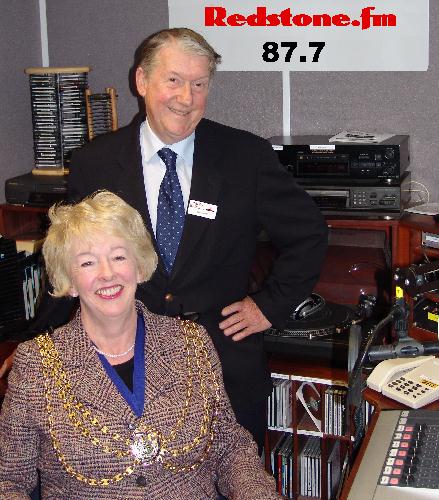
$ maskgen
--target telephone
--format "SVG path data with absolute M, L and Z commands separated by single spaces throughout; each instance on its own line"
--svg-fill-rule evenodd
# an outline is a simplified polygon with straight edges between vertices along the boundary
M 421 356 L 414 358 L 401 358 L 385 360 L 378 364 L 367 380 L 368 387 L 382 393 L 386 396 L 396 400 L 412 408 L 419 408 L 434 401 L 439 398 L 439 360 L 432 356 Z

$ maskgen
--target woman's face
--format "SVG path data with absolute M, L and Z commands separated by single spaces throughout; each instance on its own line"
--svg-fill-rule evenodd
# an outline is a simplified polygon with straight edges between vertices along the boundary
M 72 284 L 70 292 L 72 296 L 79 296 L 81 305 L 81 313 L 84 320 L 84 315 L 91 321 L 96 320 L 101 321 L 107 319 L 113 319 L 131 315 L 134 309 L 135 292 L 140 279 L 140 275 L 135 257 L 130 245 L 125 239 L 102 233 L 98 233 L 93 236 L 92 244 L 78 239 L 73 242 L 71 250 L 71 276 Z

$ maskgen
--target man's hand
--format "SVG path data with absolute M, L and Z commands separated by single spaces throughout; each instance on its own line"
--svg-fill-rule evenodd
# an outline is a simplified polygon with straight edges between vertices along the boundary
M 15 353 L 15 349 L 5 360 L 3 364 L 0 367 L 0 378 L 6 377 L 6 376 L 11 369 Z
M 251 298 L 247 296 L 241 301 L 233 303 L 223 309 L 221 314 L 228 317 L 218 325 L 223 331 L 226 336 L 232 336 L 233 341 L 238 341 L 250 335 L 266 330 L 272 326 L 256 304 Z

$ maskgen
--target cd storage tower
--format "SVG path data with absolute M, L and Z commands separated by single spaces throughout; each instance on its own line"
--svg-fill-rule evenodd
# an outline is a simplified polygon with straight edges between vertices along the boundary
M 104 90 L 106 92 L 92 94 L 90 88 L 86 89 L 86 105 L 88 125 L 88 139 L 91 141 L 97 136 L 108 132 L 117 130 L 118 124 L 116 105 L 117 94 L 115 88 L 109 87 Z
M 85 94 L 88 84 L 88 77 L 89 67 L 44 67 L 40 68 L 26 68 L 25 73 L 29 75 L 32 113 L 35 167 L 31 173 L 40 174 L 62 175 L 66 174 L 72 151 L 81 146 L 88 140 L 88 131 L 86 111 L 86 99 Z

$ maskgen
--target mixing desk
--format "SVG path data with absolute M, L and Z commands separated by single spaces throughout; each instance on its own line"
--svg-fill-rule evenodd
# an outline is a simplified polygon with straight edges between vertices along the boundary
M 393 410 L 381 412 L 349 494 L 348 500 L 396 500 L 439 499 L 439 412 L 432 410 L 409 410 L 399 411 Z

